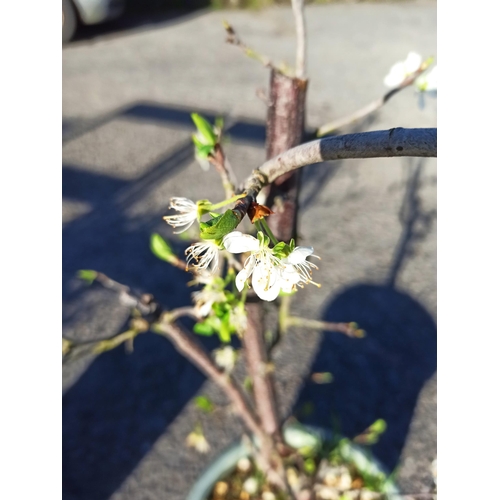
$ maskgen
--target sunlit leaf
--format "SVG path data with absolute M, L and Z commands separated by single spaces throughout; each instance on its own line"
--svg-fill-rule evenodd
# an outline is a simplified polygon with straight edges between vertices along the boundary
M 200 408 L 203 412 L 209 413 L 213 411 L 215 407 L 215 406 L 209 398 L 205 396 L 199 396 L 195 398 L 195 403 L 199 409 Z
M 89 285 L 93 283 L 93 282 L 97 277 L 98 274 L 97 271 L 91 270 L 79 270 L 77 274 L 78 277 L 89 284 Z
M 213 130 L 213 126 L 206 120 L 200 115 L 196 113 L 192 113 L 191 117 L 197 129 L 201 136 L 204 145 L 210 145 L 214 146 L 217 142 L 217 137 Z
M 175 255 L 171 248 L 165 239 L 157 233 L 152 233 L 150 240 L 150 248 L 154 255 L 160 259 L 165 261 L 170 262 Z

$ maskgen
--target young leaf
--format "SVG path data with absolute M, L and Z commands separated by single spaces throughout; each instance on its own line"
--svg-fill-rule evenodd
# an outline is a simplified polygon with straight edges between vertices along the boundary
M 205 145 L 209 145 L 214 146 L 217 142 L 217 138 L 213 130 L 212 125 L 201 116 L 195 113 L 191 113 L 191 117 Z
M 232 209 L 228 209 L 225 213 L 214 218 L 206 222 L 200 222 L 200 235 L 202 239 L 216 239 L 214 240 L 222 239 L 227 234 L 235 229 L 239 223 L 239 219 Z
M 79 270 L 77 274 L 78 277 L 89 284 L 89 285 L 93 283 L 97 276 L 97 271 L 91 270 Z
M 200 335 L 206 336 L 210 336 L 214 334 L 215 332 L 213 327 L 205 321 L 203 322 L 199 322 L 194 325 L 193 330 L 196 333 Z
M 195 398 L 195 404 L 203 411 L 207 413 L 209 413 L 213 411 L 215 407 L 214 405 L 208 397 L 204 396 L 199 396 Z
M 170 262 L 175 255 L 172 250 L 168 243 L 157 233 L 152 233 L 150 240 L 150 248 L 154 255 L 160 259 L 165 261 Z

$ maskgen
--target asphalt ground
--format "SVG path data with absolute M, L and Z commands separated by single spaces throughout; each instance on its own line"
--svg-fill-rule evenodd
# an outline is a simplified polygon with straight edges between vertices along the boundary
M 152 293 L 169 308 L 184 305 L 189 300 L 188 275 L 156 259 L 149 251 L 149 235 L 155 231 L 168 238 L 181 253 L 186 246 L 163 221 L 171 195 L 222 200 L 223 193 L 214 170 L 204 174 L 193 158 L 191 111 L 210 117 L 225 115 L 228 126 L 227 154 L 240 180 L 263 161 L 265 103 L 256 96 L 256 89 L 268 86 L 269 71 L 225 43 L 221 20 L 229 20 L 247 44 L 278 62 L 294 63 L 294 26 L 290 8 L 274 8 L 261 11 L 207 11 L 78 40 L 63 49 L 63 332 L 68 338 L 87 339 L 105 337 L 126 329 L 127 309 L 112 293 L 94 286 L 86 287 L 74 277 L 77 269 L 97 269 L 139 291 Z M 334 321 L 356 321 L 368 332 L 365 339 L 349 339 L 339 334 L 293 329 L 283 340 L 276 352 L 276 372 L 281 415 L 299 414 L 304 421 L 336 427 L 352 437 L 380 417 L 386 420 L 389 428 L 372 451 L 390 469 L 399 464 L 398 482 L 405 493 L 426 492 L 433 486 L 430 465 L 436 454 L 436 159 L 397 158 L 339 161 L 304 168 L 299 235 L 303 244 L 313 246 L 321 261 L 317 278 L 323 288 L 307 287 L 293 301 L 293 314 Z M 176 352 L 167 340 L 148 333 L 136 339 L 133 354 L 120 349 L 63 367 L 63 498 L 68 499 L 183 499 L 196 476 L 219 452 L 239 435 L 241 428 L 220 391 Z M 309 37 L 307 123 L 312 128 L 357 109 L 384 93 L 383 79 L 392 64 L 414 50 L 425 56 L 436 55 L 436 2 L 421 1 L 392 4 L 342 4 L 309 6 L 306 11 Z M 422 111 L 411 88 L 404 90 L 372 118 L 345 131 L 436 126 L 436 100 L 428 100 Z M 202 424 L 212 450 L 205 456 L 185 447 L 184 439 L 198 421 Z M 203 416 L 192 400 L 203 393 L 219 405 L 215 412 Z M 331 371 L 334 381 L 321 386 L 310 381 L 311 372 Z M 207 348 L 216 347 L 214 339 L 206 339 Z

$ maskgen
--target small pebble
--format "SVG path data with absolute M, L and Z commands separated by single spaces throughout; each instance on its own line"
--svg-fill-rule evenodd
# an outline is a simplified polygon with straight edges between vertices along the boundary
M 326 486 L 322 486 L 317 492 L 316 495 L 318 499 L 323 500 L 338 500 L 340 497 L 338 490 L 335 488 Z
M 272 492 L 268 491 L 266 491 L 262 493 L 262 500 L 276 500 L 276 496 Z
M 252 477 L 249 478 L 244 481 L 243 486 L 243 490 L 247 492 L 248 494 L 252 495 L 256 494 L 259 488 L 259 484 L 256 478 Z
M 237 463 L 237 467 L 238 471 L 245 473 L 249 471 L 251 468 L 251 461 L 246 457 L 242 457 Z
M 343 470 L 340 476 L 337 487 L 342 490 L 347 490 L 351 487 L 352 481 L 351 475 L 350 474 L 348 470 Z
M 296 470 L 292 467 L 288 467 L 286 470 L 286 474 L 289 485 L 294 489 L 298 489 L 297 488 L 299 484 L 299 478 Z
M 215 495 L 218 496 L 225 496 L 228 490 L 228 485 L 226 482 L 220 481 L 216 483 L 214 490 Z

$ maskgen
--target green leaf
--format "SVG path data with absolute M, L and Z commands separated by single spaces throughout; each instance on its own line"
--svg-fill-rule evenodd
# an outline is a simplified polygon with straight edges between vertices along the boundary
M 88 284 L 92 284 L 95 279 L 96 279 L 98 274 L 97 271 L 91 270 L 79 270 L 77 274 L 77 276 Z
M 213 146 L 209 145 L 206 146 L 196 147 L 196 154 L 199 158 L 203 159 L 207 159 L 210 154 L 211 154 L 213 150 Z
M 216 117 L 215 122 L 214 124 L 216 128 L 220 131 L 222 131 L 224 126 L 224 121 L 223 117 Z
M 193 328 L 193 331 L 197 334 L 205 336 L 210 336 L 214 334 L 215 332 L 213 327 L 205 321 L 206 322 L 200 322 L 195 324 Z
M 304 455 L 310 455 L 313 451 L 318 449 L 321 445 L 321 437 L 317 433 L 308 430 L 299 424 L 290 424 L 284 428 L 283 435 L 285 443 L 294 448 L 299 450 L 300 453 Z
M 385 432 L 387 428 L 387 425 L 384 419 L 377 419 L 369 428 L 369 430 L 379 435 Z
M 314 474 L 316 470 L 316 466 L 315 462 L 312 458 L 308 458 L 304 460 L 304 469 L 306 473 L 310 475 Z
M 213 411 L 215 407 L 215 406 L 209 398 L 205 396 L 199 396 L 195 398 L 195 403 L 198 407 L 198 408 L 207 413 L 209 413 Z
M 191 113 L 191 117 L 197 129 L 200 134 L 202 142 L 204 142 L 204 145 L 210 145 L 213 147 L 217 142 L 217 137 L 213 130 L 213 128 L 211 124 L 201 116 L 195 113 Z
M 233 210 L 229 209 L 223 214 L 218 216 L 206 222 L 200 222 L 200 235 L 202 239 L 213 239 L 218 240 L 223 238 L 227 234 L 235 229 L 239 223 L 239 218 Z
M 231 327 L 229 321 L 229 313 L 224 316 L 224 317 L 221 321 L 221 325 L 219 331 L 219 337 L 222 343 L 229 343 L 231 340 Z
M 165 239 L 157 233 L 153 233 L 150 238 L 150 248 L 154 255 L 160 259 L 169 262 L 171 262 L 175 255 L 171 248 Z
M 386 431 L 387 425 L 383 419 L 379 419 L 376 421 L 364 431 L 360 434 L 354 438 L 354 442 L 361 444 L 368 445 L 372 445 L 378 442 L 380 435 Z
M 290 252 L 289 253 L 289 248 L 287 244 L 283 242 L 279 242 L 273 247 L 272 251 L 275 256 L 279 258 L 284 258 L 288 256 Z

